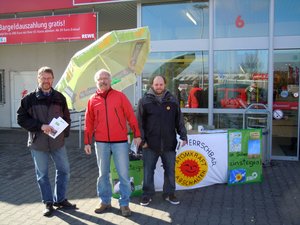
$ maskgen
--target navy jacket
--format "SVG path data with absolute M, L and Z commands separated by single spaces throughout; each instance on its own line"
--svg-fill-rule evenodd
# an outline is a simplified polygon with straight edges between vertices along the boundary
M 139 126 L 141 133 L 142 140 L 148 144 L 149 148 L 153 150 L 158 152 L 167 151 L 176 151 L 177 140 L 176 136 L 177 132 L 180 136 L 180 139 L 187 140 L 187 133 L 186 129 L 184 125 L 183 116 L 177 99 L 167 90 L 162 98 L 162 101 L 159 101 L 151 89 L 142 97 L 139 102 L 138 107 L 138 118 Z

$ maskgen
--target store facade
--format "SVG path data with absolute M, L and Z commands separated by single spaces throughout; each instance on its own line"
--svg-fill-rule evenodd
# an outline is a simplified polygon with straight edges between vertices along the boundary
M 197 130 L 199 125 L 209 128 L 219 129 L 261 127 L 265 129 L 267 145 L 271 159 L 292 160 L 299 160 L 299 96 L 300 40 L 300 15 L 297 10 L 300 6 L 300 2 L 292 0 L 248 0 L 244 1 L 234 0 L 215 0 L 203 1 L 118 1 L 106 3 L 79 6 L 79 8 L 67 10 L 61 12 L 77 13 L 92 9 L 99 14 L 98 22 L 99 30 L 99 35 L 113 29 L 127 29 L 139 26 L 148 26 L 151 33 L 151 52 L 142 74 L 137 84 L 126 90 L 134 105 L 149 87 L 148 82 L 151 76 L 158 74 L 166 76 L 169 90 L 178 97 L 184 114 L 187 129 L 192 133 Z M 42 64 L 50 63 L 61 75 L 69 59 L 77 51 L 89 42 L 70 42 L 66 43 L 34 44 L 30 45 L 0 46 L 0 51 L 2 82 L 8 87 L 13 87 L 12 80 L 7 81 L 11 73 L 33 71 Z M 6 100 L 0 109 L 1 115 L 11 115 L 11 118 L 0 119 L 0 127 L 10 127 L 13 120 L 12 109 L 7 100 L 10 91 L 6 90 L 3 94 Z M 200 105 L 194 109 L 188 99 L 193 97 L 198 99 Z M 21 51 L 30 51 L 28 59 L 24 59 L 17 55 Z M 199 92 L 194 96 L 189 96 L 193 86 L 198 86 Z M 102 14 L 112 11 L 110 20 L 105 20 Z M 10 57 L 16 57 L 18 62 L 10 63 Z M 43 51 L 50 52 L 48 57 L 43 55 Z M 60 61 L 55 57 L 59 51 Z M 118 20 L 120 24 L 127 21 L 127 24 L 118 25 Z M 109 24 L 113 20 L 115 24 Z M 6 58 L 3 54 L 10 56 Z M 22 60 L 27 62 L 22 64 Z

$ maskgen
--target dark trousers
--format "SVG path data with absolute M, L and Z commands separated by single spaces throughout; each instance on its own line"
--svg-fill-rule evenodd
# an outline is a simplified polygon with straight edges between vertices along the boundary
M 158 159 L 160 156 L 162 161 L 164 170 L 164 174 L 163 195 L 175 194 L 174 193 L 176 188 L 175 181 L 175 166 L 176 152 L 174 151 L 170 151 L 159 153 L 158 153 L 154 151 L 149 148 L 144 148 L 143 151 L 144 174 L 143 183 L 143 196 L 150 196 L 154 195 L 155 191 L 154 180 L 154 173 Z

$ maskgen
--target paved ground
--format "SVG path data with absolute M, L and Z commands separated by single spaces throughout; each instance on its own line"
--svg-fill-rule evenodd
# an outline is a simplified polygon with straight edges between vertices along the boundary
M 114 199 L 112 203 L 114 208 L 108 213 L 99 215 L 93 212 L 94 207 L 99 203 L 96 194 L 96 188 L 97 168 L 95 155 L 87 156 L 78 147 L 78 132 L 72 132 L 67 144 L 71 167 L 71 180 L 68 195 L 70 201 L 78 204 L 79 210 L 63 211 L 56 211 L 51 218 L 42 217 L 43 204 L 41 204 L 40 197 L 34 174 L 34 168 L 30 154 L 25 145 L 27 136 L 26 132 L 20 129 L 11 129 L 7 130 L 0 130 L 0 225 L 13 224 L 31 225 L 48 224 L 74 224 L 78 225 L 91 224 L 103 224 L 107 225 L 120 224 L 165 224 L 188 225 L 192 224 L 203 225 L 241 225 L 245 224 L 270 225 L 300 225 L 300 162 L 272 161 L 273 165 L 264 168 L 264 182 L 257 184 L 251 184 L 235 186 L 229 186 L 225 184 L 215 185 L 187 191 L 178 191 L 177 195 L 182 202 L 177 207 L 161 200 L 161 192 L 157 194 L 149 206 L 145 207 L 139 205 L 139 201 L 137 197 L 132 198 L 131 208 L 133 212 L 133 216 L 126 218 L 120 216 L 117 200 Z M 53 174 L 53 166 L 50 173 Z

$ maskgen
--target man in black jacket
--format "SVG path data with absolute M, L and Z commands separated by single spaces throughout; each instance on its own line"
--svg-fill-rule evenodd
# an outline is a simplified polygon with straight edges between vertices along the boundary
M 52 86 L 54 79 L 53 69 L 47 67 L 43 67 L 39 69 L 37 77 L 38 84 L 38 88 L 24 97 L 21 101 L 21 105 L 17 112 L 17 120 L 19 125 L 28 131 L 28 146 L 31 151 L 34 163 L 38 185 L 41 193 L 42 201 L 45 205 L 44 216 L 51 216 L 54 210 L 53 205 L 59 208 L 76 208 L 76 205 L 71 204 L 65 197 L 70 176 L 70 171 L 68 159 L 65 146 L 65 137 L 69 136 L 70 125 L 60 134 L 54 139 L 48 135 L 56 132 L 53 127 L 49 125 L 52 119 L 60 117 L 70 124 L 70 116 L 65 97 L 59 92 L 53 89 Z M 55 165 L 56 174 L 54 192 L 52 190 L 48 175 L 48 162 L 51 157 Z
M 142 138 L 143 159 L 144 165 L 143 196 L 140 205 L 148 205 L 152 199 L 150 198 L 155 194 L 154 179 L 154 172 L 158 158 L 161 157 L 162 163 L 163 163 L 164 173 L 163 198 L 167 201 L 175 205 L 180 203 L 174 194 L 176 189 L 175 180 L 175 165 L 177 140 L 176 135 L 178 133 L 182 142 L 182 146 L 186 144 L 187 140 L 187 132 L 183 122 L 183 118 L 178 101 L 166 88 L 166 79 L 162 76 L 155 76 L 151 82 L 151 87 L 139 102 L 138 107 L 138 120 Z

